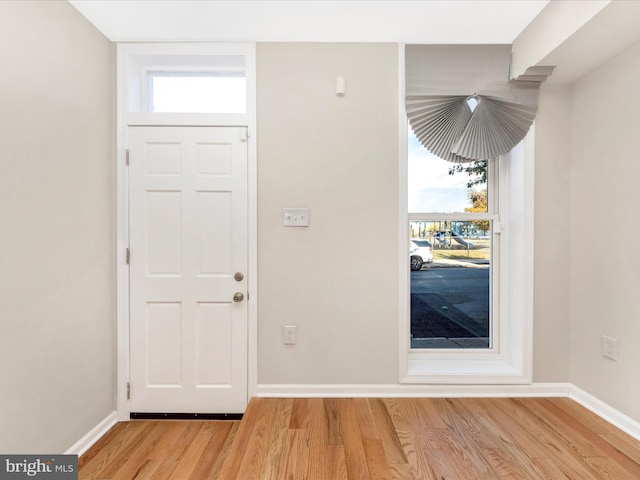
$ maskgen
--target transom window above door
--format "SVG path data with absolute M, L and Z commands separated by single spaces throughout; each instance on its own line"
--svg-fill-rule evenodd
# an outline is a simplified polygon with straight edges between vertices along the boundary
M 132 53 L 127 56 L 124 67 L 127 71 L 128 83 L 128 112 L 146 114 L 247 114 L 249 105 L 248 58 L 245 53 L 215 53 L 204 47 L 196 47 L 203 51 L 198 54 L 183 54 L 179 47 L 171 46 L 176 53 L 163 52 L 166 48 L 158 46 L 158 53 Z
M 244 72 L 206 72 L 147 72 L 147 112 L 176 113 L 246 113 L 247 109 L 246 78 Z

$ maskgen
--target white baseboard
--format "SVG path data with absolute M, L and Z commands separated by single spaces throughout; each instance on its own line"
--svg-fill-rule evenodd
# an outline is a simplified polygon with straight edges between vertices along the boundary
M 261 397 L 403 397 L 563 397 L 569 396 L 570 383 L 536 383 L 527 385 L 419 385 L 397 384 L 263 384 L 257 385 L 256 396 Z
M 640 423 L 617 410 L 601 400 L 578 387 L 574 385 L 570 385 L 569 394 L 568 396 L 575 401 L 610 423 L 640 441 Z
M 65 452 L 65 454 L 72 454 L 80 456 L 85 452 L 103 436 L 112 427 L 117 423 L 117 412 L 115 411 L 111 413 L 104 419 L 100 422 L 78 441 Z

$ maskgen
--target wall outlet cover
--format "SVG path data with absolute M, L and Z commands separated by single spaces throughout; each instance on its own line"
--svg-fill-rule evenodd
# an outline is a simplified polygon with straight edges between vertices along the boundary
M 284 226 L 291 227 L 306 227 L 309 225 L 308 216 L 308 208 L 284 208 L 283 214 L 284 214 L 283 222 Z
M 614 338 L 603 335 L 602 338 L 602 355 L 607 358 L 617 361 L 618 359 L 618 340 Z

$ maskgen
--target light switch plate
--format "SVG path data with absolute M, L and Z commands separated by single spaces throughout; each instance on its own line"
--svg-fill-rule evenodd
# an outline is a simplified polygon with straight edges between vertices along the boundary
M 293 227 L 305 227 L 309 225 L 308 220 L 308 208 L 284 208 L 284 226 Z

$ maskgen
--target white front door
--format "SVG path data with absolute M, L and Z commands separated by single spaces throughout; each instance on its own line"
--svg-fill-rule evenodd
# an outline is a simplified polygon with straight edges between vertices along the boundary
M 248 255 L 247 148 L 246 127 L 129 127 L 130 255 L 130 412 L 179 413 L 243 413 L 247 404 L 247 261 Z

